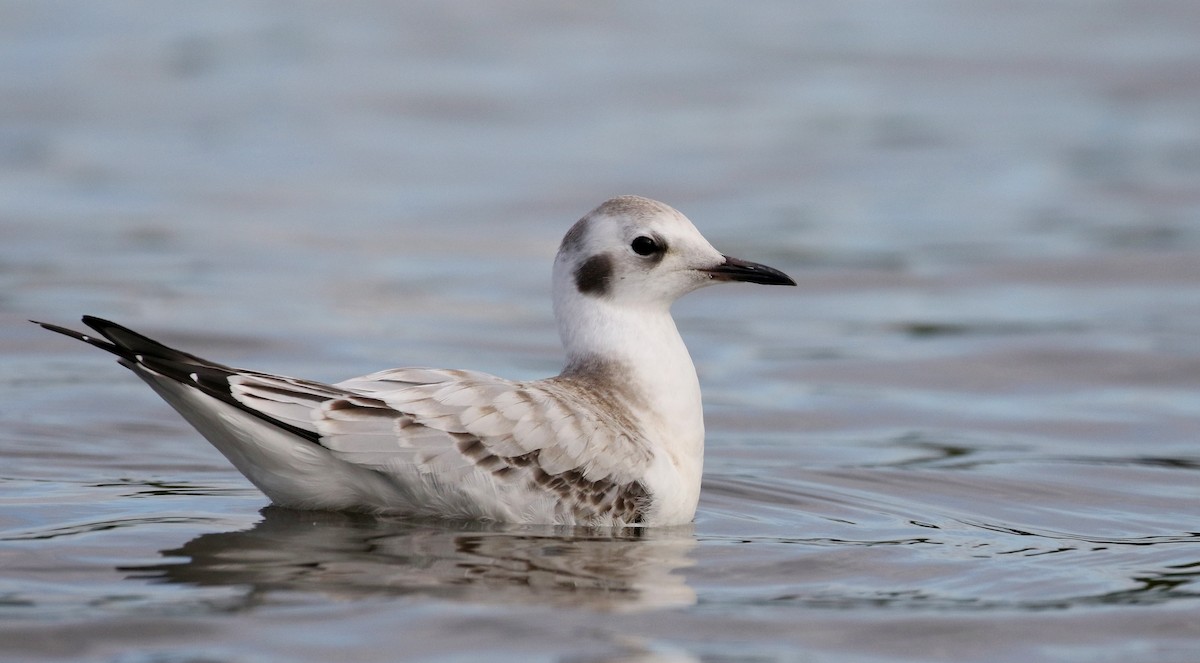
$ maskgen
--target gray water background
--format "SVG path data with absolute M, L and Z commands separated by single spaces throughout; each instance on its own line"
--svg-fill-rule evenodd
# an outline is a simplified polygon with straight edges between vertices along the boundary
M 1192 661 L 1200 659 L 1200 10 L 1196 2 L 877 2 L 337 3 L 0 2 L 0 659 L 7 661 L 1030 661 Z M 721 251 L 783 268 L 801 283 L 794 289 L 729 286 L 692 294 L 675 308 L 705 388 L 709 434 L 705 489 L 694 527 L 630 535 L 393 521 L 275 509 L 144 385 L 98 352 L 27 324 L 27 317 L 71 324 L 84 312 L 113 318 L 216 361 L 331 381 L 398 364 L 469 367 L 520 379 L 556 373 L 561 361 L 548 299 L 550 262 L 561 233 L 590 207 L 620 192 L 654 196 L 683 210 Z

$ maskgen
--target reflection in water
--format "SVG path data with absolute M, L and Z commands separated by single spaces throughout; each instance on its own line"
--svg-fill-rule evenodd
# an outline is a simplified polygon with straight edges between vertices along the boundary
M 677 570 L 690 565 L 689 553 L 696 544 L 690 527 L 647 530 L 609 530 L 392 520 L 348 514 L 299 511 L 270 507 L 263 510 L 264 519 L 249 530 L 201 535 L 178 549 L 161 551 L 165 557 L 188 557 L 188 561 L 120 569 L 135 572 L 134 577 L 197 586 L 247 586 L 251 589 L 242 608 L 257 602 L 260 593 L 272 590 L 318 591 L 341 598 L 413 594 L 474 603 L 561 605 L 619 612 L 692 605 L 696 596 Z

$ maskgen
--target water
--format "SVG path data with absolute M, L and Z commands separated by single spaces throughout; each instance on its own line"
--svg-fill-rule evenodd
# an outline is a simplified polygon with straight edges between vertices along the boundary
M 575 661 L 1193 661 L 1200 655 L 1200 11 L 1195 3 L 925 3 L 610 4 L 571 8 L 550 3 L 297 6 L 289 4 L 0 3 L 0 659 L 18 661 L 502 660 Z M 574 219 L 611 194 L 656 196 L 684 210 L 722 251 L 782 268 L 802 283 L 795 289 L 724 286 L 687 297 L 675 310 L 705 385 L 709 435 L 704 493 L 694 526 L 627 534 L 386 520 L 275 509 L 143 385 L 97 352 L 29 326 L 27 317 L 67 324 L 84 312 L 111 317 L 222 362 L 331 381 L 392 365 L 465 366 L 521 379 L 555 373 L 560 358 L 549 307 L 549 266 L 557 240 Z

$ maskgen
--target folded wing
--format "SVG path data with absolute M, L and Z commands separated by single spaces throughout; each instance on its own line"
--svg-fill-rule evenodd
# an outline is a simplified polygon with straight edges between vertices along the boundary
M 650 464 L 651 452 L 630 420 L 552 380 L 514 382 L 477 372 L 413 368 L 389 370 L 327 387 L 259 374 L 241 374 L 234 390 L 242 404 L 297 427 L 306 416 L 321 445 L 343 461 L 401 478 L 414 473 L 447 489 L 487 484 L 497 490 L 523 490 L 553 495 L 564 518 L 577 522 L 640 523 L 650 502 L 639 473 Z

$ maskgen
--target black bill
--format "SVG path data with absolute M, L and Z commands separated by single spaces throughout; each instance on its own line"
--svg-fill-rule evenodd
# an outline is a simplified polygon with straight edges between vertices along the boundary
M 736 281 L 772 285 L 786 285 L 795 286 L 796 282 L 786 274 L 776 269 L 760 264 L 724 256 L 724 262 L 716 267 L 699 270 L 708 274 L 714 279 L 724 281 Z

